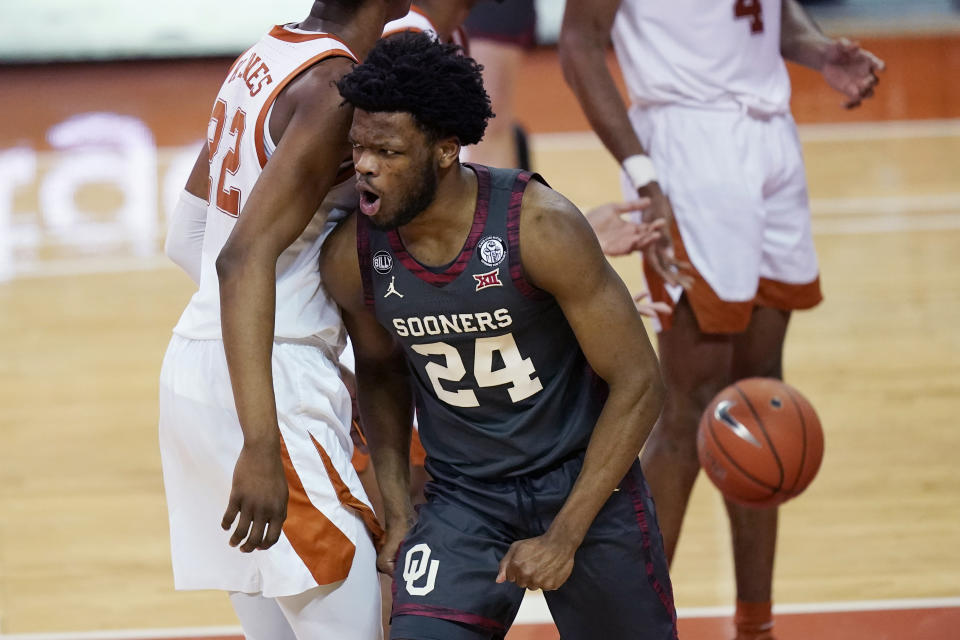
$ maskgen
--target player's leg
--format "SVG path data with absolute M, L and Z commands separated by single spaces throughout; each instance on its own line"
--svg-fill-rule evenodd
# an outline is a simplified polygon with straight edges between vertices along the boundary
M 756 306 L 748 330 L 736 339 L 733 367 L 736 380 L 753 376 L 781 378 L 783 345 L 790 317 L 790 310 L 811 308 L 821 301 L 818 264 L 813 242 L 802 151 L 792 118 L 785 116 L 750 123 L 751 146 L 767 155 L 762 167 L 768 172 L 764 197 L 765 214 L 762 241 L 762 256 Z M 772 583 L 778 520 L 776 509 L 757 510 L 728 504 L 733 543 L 738 600 L 736 620 L 739 640 L 770 639 Z
M 379 640 L 384 636 L 380 620 L 380 584 L 376 570 L 376 553 L 371 539 L 365 538 L 358 541 L 352 567 L 347 578 L 340 582 L 313 588 L 301 594 L 276 598 L 277 604 L 297 640 L 312 640 L 318 638 L 334 638 L 346 640 Z
M 383 514 L 383 505 L 382 498 L 376 478 L 376 474 L 370 459 L 369 454 L 361 453 L 359 449 L 355 449 L 352 461 L 365 491 L 375 512 L 382 520 Z M 423 489 L 429 477 L 424 467 L 425 455 L 418 434 L 414 432 L 411 445 L 410 488 L 411 501 L 416 505 L 424 503 Z M 388 576 L 381 574 L 380 579 L 381 587 L 382 621 L 385 636 L 389 636 L 391 609 L 392 611 L 392 579 Z
M 596 518 L 576 554 L 573 572 L 561 589 L 544 594 L 563 640 L 595 640 L 599 638 L 630 638 L 634 640 L 675 640 L 677 636 L 676 617 L 666 558 L 650 493 L 637 462 L 631 469 Z
M 474 483 L 461 477 L 455 482 L 435 479 L 427 485 L 427 502 L 419 509 L 417 521 L 400 546 L 394 577 L 394 599 L 391 636 L 394 640 L 502 640 L 513 621 L 523 598 L 523 589 L 511 583 L 496 584 L 500 561 L 516 538 L 515 532 L 518 509 L 513 489 L 497 490 L 501 483 Z
M 731 519 L 738 599 L 750 602 L 770 601 L 777 526 L 777 509 L 755 509 L 741 506 L 727 501 L 727 509 Z M 746 332 L 735 337 L 733 370 L 735 380 L 753 377 L 767 377 L 782 379 L 782 356 L 784 340 L 791 312 L 757 306 L 752 316 L 750 326 Z
M 245 640 L 296 640 L 294 633 L 275 599 L 264 597 L 261 593 L 253 594 L 238 592 L 231 592 L 230 597 L 231 603 L 240 622 Z
M 513 167 L 529 169 L 529 158 L 525 134 L 517 121 L 516 107 L 517 79 L 524 51 L 534 45 L 536 20 L 533 0 L 512 0 L 508 3 L 478 3 L 471 12 L 465 24 L 470 40 L 470 55 L 483 65 L 484 85 L 490 97 L 495 117 L 489 121 L 483 140 L 477 145 L 468 148 L 467 155 L 470 161 L 500 167 Z
M 522 63 L 523 50 L 519 45 L 486 39 L 472 39 L 471 44 L 471 54 L 483 67 L 484 86 L 491 98 L 491 103 L 496 116 L 489 121 L 482 142 L 468 149 L 468 157 L 471 162 L 500 167 L 518 167 L 519 163 L 514 128 L 516 121 L 516 85 L 519 67 Z
M 731 527 L 738 605 L 736 620 L 739 640 L 769 637 L 772 620 L 770 607 L 778 521 L 778 508 L 757 509 L 743 506 L 727 501 L 726 505 Z M 734 339 L 733 373 L 736 380 L 752 377 L 769 377 L 782 379 L 782 352 L 791 312 L 767 307 L 757 307 L 753 312 L 748 330 Z
M 706 334 L 701 331 L 687 297 L 683 295 L 674 309 L 671 327 L 658 335 L 661 366 L 667 390 L 667 397 L 661 417 L 647 441 L 642 456 L 643 469 L 655 498 L 668 561 L 672 562 L 689 496 L 700 469 L 696 447 L 696 432 L 701 413 L 716 393 L 729 384 L 733 352 L 733 339 L 727 335 Z

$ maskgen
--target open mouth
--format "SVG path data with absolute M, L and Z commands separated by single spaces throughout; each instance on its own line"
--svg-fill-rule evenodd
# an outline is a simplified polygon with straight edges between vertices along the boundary
M 359 206 L 361 213 L 367 216 L 373 216 L 379 211 L 381 200 L 379 195 L 363 185 L 358 184 L 357 188 L 360 195 Z

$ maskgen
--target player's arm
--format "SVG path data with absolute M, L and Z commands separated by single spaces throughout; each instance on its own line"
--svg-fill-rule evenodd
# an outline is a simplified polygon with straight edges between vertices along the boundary
M 662 219 L 669 223 L 673 216 L 671 208 L 656 179 L 655 171 L 629 119 L 626 106 L 607 66 L 605 57 L 611 31 L 621 0 L 567 0 L 559 43 L 559 55 L 565 79 L 577 97 L 592 127 L 608 150 L 622 166 L 633 182 L 639 196 L 651 199 L 651 205 L 644 210 L 644 221 L 651 222 Z M 688 280 L 676 268 L 670 234 L 665 232 L 656 243 L 648 244 L 643 257 L 669 284 L 688 284 Z
M 606 63 L 606 53 L 615 16 L 622 0 L 567 0 L 559 42 L 559 55 L 564 77 L 578 99 L 592 127 L 606 147 L 620 164 L 631 155 L 646 154 L 628 118 L 627 109 Z
M 555 297 L 572 329 L 591 367 L 609 385 L 609 395 L 590 439 L 580 474 L 567 500 L 544 536 L 514 543 L 501 565 L 501 577 L 528 588 L 556 589 L 565 581 L 573 567 L 573 557 L 597 514 L 630 469 L 660 413 L 665 394 L 657 359 L 628 289 L 604 257 L 590 227 L 576 208 L 560 195 L 541 184 L 531 183 L 524 197 L 520 231 L 520 246 L 526 278 Z
M 878 80 L 877 73 L 884 69 L 884 62 L 868 51 L 860 48 L 858 44 L 843 38 L 835 40 L 823 34 L 806 10 L 797 0 L 782 0 L 781 53 L 784 58 L 820 72 L 830 86 L 844 95 L 846 99 L 844 106 L 848 108 L 859 106 L 863 99 L 871 97 Z
M 356 213 L 340 225 L 327 240 L 321 252 L 321 276 L 329 293 L 341 308 L 342 317 L 354 347 L 357 390 L 361 419 L 383 500 L 386 539 L 378 557 L 378 569 L 392 576 L 395 555 L 400 543 L 413 521 L 413 507 L 410 499 L 409 450 L 411 438 L 413 401 L 408 370 L 402 349 L 390 333 L 382 327 L 364 301 L 360 269 L 356 247 Z
M 164 250 L 166 255 L 186 272 L 195 283 L 199 284 L 200 276 L 202 246 L 206 223 L 209 173 L 209 146 L 204 142 L 186 183 L 184 191 L 180 196 L 169 221 Z
M 291 84 L 282 98 L 292 113 L 277 148 L 245 201 L 236 225 L 215 263 L 219 279 L 223 341 L 244 443 L 236 465 L 230 499 L 222 524 L 227 530 L 239 513 L 239 522 L 229 543 L 236 546 L 246 539 L 240 550 L 266 549 L 278 540 L 286 514 L 287 488 L 280 453 L 280 440 L 271 366 L 276 302 L 276 265 L 278 257 L 302 233 L 332 185 L 345 152 L 346 137 L 353 111 L 343 103 L 333 83 L 352 68 L 350 60 L 333 57 L 314 66 Z

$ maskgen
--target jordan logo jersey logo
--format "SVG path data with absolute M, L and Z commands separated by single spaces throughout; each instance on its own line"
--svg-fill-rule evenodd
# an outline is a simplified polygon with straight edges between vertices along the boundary
M 386 298 L 392 294 L 402 298 L 405 296 L 401 293 L 395 288 L 395 276 L 392 276 L 390 283 L 386 292 L 383 297 Z
M 475 290 L 476 292 L 488 287 L 499 286 L 503 286 L 501 281 L 499 279 L 499 268 L 489 272 L 481 274 L 475 274 L 472 276 L 477 282 Z

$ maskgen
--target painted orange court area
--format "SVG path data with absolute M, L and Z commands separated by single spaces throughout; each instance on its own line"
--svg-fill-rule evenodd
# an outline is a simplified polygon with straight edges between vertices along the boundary
M 800 638 L 822 640 L 942 640 L 953 636 L 960 624 L 960 608 L 924 609 L 872 611 L 853 611 L 822 613 L 781 614 L 776 617 L 776 632 L 787 638 Z M 727 640 L 733 636 L 733 628 L 729 617 L 679 619 L 679 639 L 684 640 Z M 553 625 L 527 625 L 516 628 L 507 636 L 507 640 L 557 640 L 558 634 Z

